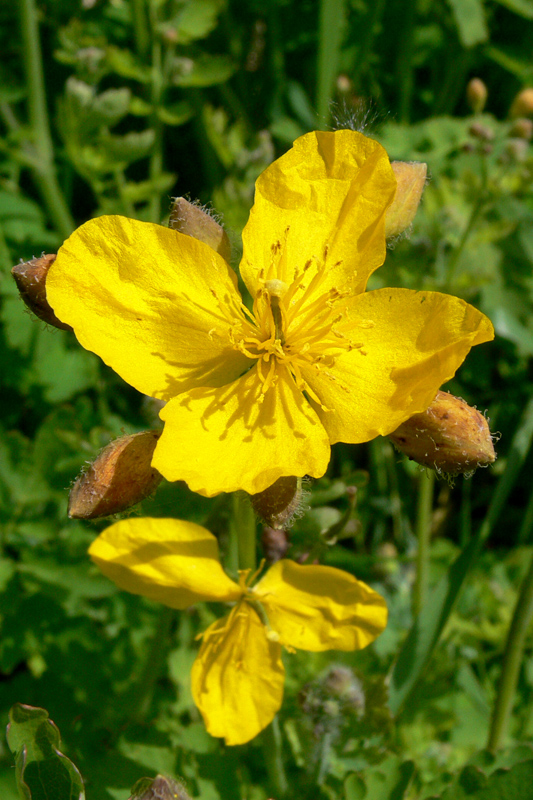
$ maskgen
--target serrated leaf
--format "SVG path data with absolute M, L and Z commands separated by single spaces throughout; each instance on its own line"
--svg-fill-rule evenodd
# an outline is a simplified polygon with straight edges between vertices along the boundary
M 115 89 L 110 89 L 95 96 L 92 104 L 91 115 L 95 124 L 100 125 L 112 126 L 117 124 L 128 112 L 131 100 L 131 92 L 127 87 Z
M 21 797 L 27 800 L 84 800 L 85 796 L 82 777 L 76 767 L 60 750 L 60 737 L 58 729 L 50 719 L 47 712 L 43 709 L 20 704 L 16 704 L 10 711 L 7 733 L 8 746 L 15 757 L 17 783 Z
M 148 156 L 152 149 L 155 141 L 155 133 L 152 128 L 147 130 L 138 132 L 131 132 L 121 136 L 109 135 L 101 140 L 101 145 L 106 157 L 114 170 L 119 163 L 125 164 L 129 164 Z

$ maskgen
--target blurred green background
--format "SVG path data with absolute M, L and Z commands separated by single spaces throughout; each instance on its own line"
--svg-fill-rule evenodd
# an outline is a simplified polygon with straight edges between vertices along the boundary
M 369 582 L 387 597 L 391 619 L 387 632 L 369 649 L 355 654 L 299 654 L 288 656 L 286 696 L 278 724 L 289 792 L 310 800 L 421 800 L 426 797 L 525 798 L 527 794 L 510 794 L 533 777 L 533 667 L 526 577 L 517 606 L 524 609 L 521 663 L 509 724 L 497 735 L 492 722 L 508 629 L 532 553 L 533 319 L 533 157 L 530 144 L 533 103 L 529 94 L 511 110 L 516 95 L 533 84 L 533 0 L 248 0 L 17 0 L 0 5 L 0 364 L 0 707 L 3 720 L 15 701 L 45 707 L 62 731 L 63 747 L 85 776 L 88 800 L 126 800 L 136 779 L 161 772 L 183 777 L 192 796 L 207 800 L 280 797 L 259 739 L 247 747 L 225 748 L 206 734 L 188 689 L 188 673 L 197 648 L 194 637 L 213 617 L 209 608 L 168 615 L 150 601 L 122 594 L 88 562 L 86 547 L 107 522 L 81 523 L 67 519 L 68 486 L 112 437 L 158 425 L 155 408 L 65 332 L 49 328 L 26 312 L 9 272 L 16 262 L 55 251 L 76 226 L 99 214 L 114 213 L 166 224 L 174 195 L 210 204 L 227 228 L 238 265 L 241 232 L 252 204 L 255 178 L 300 135 L 313 129 L 354 128 L 383 142 L 392 159 L 426 161 L 430 179 L 411 233 L 395 243 L 371 284 L 446 291 L 464 297 L 493 319 L 497 340 L 474 349 L 448 389 L 489 414 L 492 430 L 501 434 L 496 465 L 467 480 L 434 480 L 381 439 L 364 446 L 336 445 L 328 475 L 310 487 L 309 509 L 292 530 L 293 554 L 311 551 Z M 226 497 L 205 501 L 179 484 L 165 484 L 134 513 L 188 518 L 211 527 L 224 543 L 232 506 Z M 10 751 L 0 742 L 0 797 L 18 798 Z M 329 543 L 328 531 L 347 514 L 350 486 L 357 486 L 357 504 L 341 541 Z M 474 112 L 465 89 L 474 76 L 489 89 L 485 109 Z M 421 648 L 406 637 L 422 607 L 417 629 L 427 633 Z M 421 536 L 432 543 L 424 566 L 416 559 Z M 412 603 L 422 567 L 429 586 Z M 345 689 L 331 688 L 341 673 Z

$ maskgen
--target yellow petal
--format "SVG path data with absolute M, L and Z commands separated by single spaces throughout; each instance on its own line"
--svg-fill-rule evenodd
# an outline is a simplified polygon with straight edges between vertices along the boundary
M 229 327 L 241 315 L 235 275 L 221 256 L 204 243 L 170 229 L 117 216 L 104 216 L 88 222 L 76 231 L 62 246 L 47 279 L 47 299 L 58 317 L 72 326 L 82 346 L 96 353 L 128 382 L 143 393 L 164 399 L 197 385 L 220 386 L 241 374 L 248 360 L 233 348 L 228 338 Z
M 349 651 L 366 647 L 384 630 L 387 620 L 387 609 L 384 599 L 372 589 L 348 573 L 332 567 L 299 565 L 289 560 L 282 560 L 275 563 L 252 591 L 264 605 L 272 630 L 279 634 L 281 643 L 295 648 L 312 651 L 335 649 Z
M 266 391 L 261 403 L 261 385 L 256 366 L 232 384 L 219 389 L 195 389 L 170 401 L 160 413 L 166 425 L 154 453 L 153 466 L 170 481 L 185 480 L 192 490 L 206 496 L 243 489 L 251 494 L 259 493 L 283 476 L 323 475 L 327 467 L 330 451 L 328 438 L 316 414 L 283 366 L 277 366 L 278 381 Z
M 381 289 L 353 298 L 350 315 L 353 322 L 352 339 L 363 344 L 362 350 L 356 349 L 339 356 L 334 366 L 325 371 L 302 369 L 302 373 L 325 407 L 333 410 L 326 412 L 317 407 L 317 411 L 332 441 L 357 443 L 390 433 L 413 414 L 422 412 L 429 406 L 441 385 L 452 378 L 473 345 L 492 340 L 494 333 L 492 325 L 486 316 L 459 298 L 435 292 L 417 292 L 405 289 Z M 357 319 L 371 323 L 371 327 L 357 327 Z
M 364 290 L 369 275 L 384 262 L 385 254 L 384 215 L 395 194 L 396 183 L 386 151 L 377 142 L 353 131 L 343 130 L 334 132 L 314 132 L 298 138 L 291 149 L 263 172 L 256 183 L 255 202 L 243 234 L 244 251 L 240 269 L 245 283 L 254 297 L 260 284 L 260 270 L 265 269 L 264 279 L 278 279 L 289 285 L 308 260 L 322 264 L 324 258 L 324 247 L 328 245 L 326 265 L 327 277 L 320 287 L 322 291 L 351 282 L 357 292 Z M 271 249 L 278 241 L 282 246 L 282 258 L 273 258 Z M 302 281 L 307 282 L 313 274 L 311 270 Z
M 272 721 L 282 702 L 284 678 L 284 669 L 281 659 L 281 645 L 267 639 L 265 627 L 254 610 L 245 602 L 234 608 L 228 617 L 216 622 L 205 632 L 200 650 L 192 669 L 191 680 L 193 698 L 203 717 L 208 731 L 212 736 L 223 737 L 228 745 L 238 745 L 249 741 L 257 735 Z
M 218 558 L 218 544 L 216 538 L 204 528 L 191 522 L 170 519 L 148 518 L 138 518 L 119 521 L 102 532 L 90 547 L 89 554 L 105 575 L 126 591 L 148 597 L 172 608 L 183 609 L 199 601 L 237 601 L 242 594 L 238 586 L 223 571 Z

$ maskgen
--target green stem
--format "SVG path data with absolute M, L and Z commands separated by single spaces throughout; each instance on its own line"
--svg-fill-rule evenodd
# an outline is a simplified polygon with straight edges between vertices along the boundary
M 32 130 L 31 141 L 37 157 L 35 164 L 32 168 L 33 176 L 51 219 L 62 236 L 68 237 L 74 228 L 75 224 L 58 183 L 54 165 L 54 152 L 47 111 L 38 23 L 38 15 L 34 0 L 20 0 L 19 8 L 25 71 L 28 94 L 28 112 Z
M 153 38 L 152 51 L 152 69 L 151 98 L 152 110 L 151 125 L 155 134 L 155 139 L 149 163 L 149 174 L 150 180 L 156 182 L 162 174 L 163 170 L 163 125 L 157 113 L 162 99 L 164 87 L 162 64 L 162 49 L 161 44 L 155 32 L 157 23 L 155 2 L 151 1 L 151 25 Z M 161 197 L 158 191 L 153 187 L 149 208 L 150 221 L 161 223 Z
M 530 496 L 519 532 L 517 538 L 517 544 L 523 544 L 529 542 L 533 525 L 533 492 Z
M 329 120 L 333 85 L 339 69 L 341 46 L 344 28 L 344 19 L 345 15 L 344 0 L 320 0 L 317 84 L 317 112 L 319 123 L 322 127 L 326 126 Z
M 484 189 L 482 188 L 472 208 L 468 222 L 464 230 L 460 240 L 457 246 L 452 254 L 448 263 L 448 271 L 447 280 L 450 287 L 453 285 L 457 265 L 467 242 L 477 222 L 480 215 L 486 204 L 486 197 Z
M 146 0 L 132 0 L 133 27 L 134 29 L 135 47 L 137 53 L 144 61 L 148 55 L 150 40 L 149 35 L 148 20 L 146 12 Z
M 166 657 L 172 624 L 175 616 L 175 610 L 163 605 L 162 604 L 155 632 L 144 662 L 143 668 L 129 699 L 127 706 L 130 711 L 128 716 L 131 721 L 143 721 L 148 713 L 153 697 L 155 686 L 160 677 L 162 665 Z
M 416 0 L 402 4 L 403 27 L 398 33 L 397 41 L 399 45 L 397 63 L 397 70 L 399 86 L 399 117 L 402 123 L 408 123 L 410 119 L 414 79 L 413 56 L 413 46 L 417 8 Z
M 265 764 L 272 790 L 272 794 L 279 800 L 286 796 L 288 791 L 288 784 L 283 764 L 282 751 L 281 733 L 277 717 L 275 717 L 272 722 L 262 733 L 262 745 Z
M 233 512 L 232 517 L 232 526 L 236 534 L 238 546 L 238 553 L 239 569 L 244 570 L 249 569 L 253 571 L 256 569 L 256 525 L 255 516 L 248 497 L 243 493 L 235 493 L 232 497 Z
M 355 91 L 358 92 L 361 90 L 361 83 L 360 79 L 368 65 L 368 60 L 370 56 L 380 21 L 385 8 L 385 0 L 374 0 L 367 12 L 366 18 L 362 22 L 360 36 L 360 42 L 356 60 L 354 67 L 350 74 Z
M 434 470 L 428 470 L 425 474 L 421 474 L 418 489 L 417 510 L 415 530 L 418 542 L 417 557 L 417 570 L 413 596 L 413 616 L 417 618 L 426 601 L 429 582 L 430 550 L 432 515 L 435 474 Z
M 495 751 L 504 744 L 509 720 L 513 707 L 520 670 L 522 664 L 526 638 L 533 616 L 533 557 L 527 574 L 524 580 L 515 607 L 504 650 L 502 670 L 492 717 L 488 743 L 488 750 Z

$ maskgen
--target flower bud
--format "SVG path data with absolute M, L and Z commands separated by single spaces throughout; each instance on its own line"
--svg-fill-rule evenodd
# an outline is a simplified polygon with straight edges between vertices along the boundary
M 154 450 L 161 432 L 151 430 L 131 435 L 125 435 L 113 441 L 104 448 L 86 471 L 79 476 L 70 492 L 68 512 L 69 517 L 79 519 L 93 519 L 119 513 L 135 505 L 152 493 L 163 478 L 151 465 Z
M 487 466 L 495 461 L 496 457 L 490 432 L 486 418 L 476 409 L 470 406 L 463 400 L 448 393 L 439 391 L 434 400 L 425 412 L 416 414 L 405 422 L 388 437 L 398 449 L 410 458 L 420 464 L 451 475 L 473 471 L 480 466 Z
M 160 775 L 158 775 L 155 779 L 143 778 L 136 783 L 132 790 L 132 794 L 129 800 L 190 800 L 189 796 L 182 784 L 170 778 Z
M 466 94 L 468 103 L 472 111 L 477 114 L 482 112 L 486 103 L 488 95 L 488 91 L 484 82 L 478 78 L 472 78 L 467 85 Z
M 276 529 L 280 529 L 290 526 L 300 508 L 303 497 L 302 479 L 290 476 L 280 478 L 272 485 L 263 491 L 251 496 L 252 505 L 256 514 L 269 526 Z
M 509 115 L 512 118 L 527 117 L 533 115 L 533 88 L 525 88 L 516 95 L 510 108 Z
M 533 121 L 526 118 L 517 118 L 512 125 L 510 132 L 511 136 L 528 141 L 533 137 Z
M 261 537 L 261 541 L 264 557 L 268 564 L 272 564 L 284 558 L 287 553 L 290 544 L 288 535 L 286 531 L 281 529 L 264 526 Z
M 474 122 L 469 129 L 469 133 L 474 137 L 480 140 L 485 142 L 492 141 L 495 135 L 493 129 L 479 122 Z
M 47 301 L 45 284 L 48 271 L 56 258 L 56 254 L 48 254 L 17 265 L 12 268 L 11 273 L 17 285 L 21 298 L 29 309 L 41 320 L 59 329 L 72 331 L 72 327 L 64 323 L 57 318 L 52 308 Z
M 180 197 L 174 200 L 170 216 L 169 227 L 203 242 L 219 253 L 228 263 L 231 256 L 231 247 L 227 234 L 221 225 L 211 216 L 198 205 L 191 203 L 184 198 Z
M 396 161 L 391 163 L 397 182 L 396 193 L 392 204 L 386 212 L 385 225 L 385 235 L 387 239 L 398 235 L 408 228 L 414 218 L 420 202 L 426 179 L 427 171 L 427 164 L 419 162 L 406 162 Z

